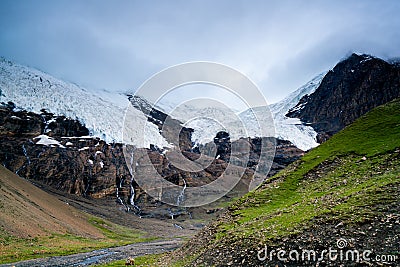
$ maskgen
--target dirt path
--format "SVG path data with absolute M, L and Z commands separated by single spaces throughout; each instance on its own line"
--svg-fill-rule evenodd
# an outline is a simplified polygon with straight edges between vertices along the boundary
M 56 267 L 67 266 L 88 266 L 117 260 L 126 259 L 129 257 L 135 257 L 150 254 L 155 254 L 173 250 L 179 247 L 184 242 L 180 239 L 170 239 L 172 240 L 153 241 L 151 242 L 137 243 L 120 247 L 97 250 L 91 252 L 75 254 L 67 256 L 63 256 L 44 258 L 25 261 L 9 264 L 0 265 L 3 267 L 9 266 L 22 267 L 26 266 L 33 267 L 48 267 L 52 266 Z

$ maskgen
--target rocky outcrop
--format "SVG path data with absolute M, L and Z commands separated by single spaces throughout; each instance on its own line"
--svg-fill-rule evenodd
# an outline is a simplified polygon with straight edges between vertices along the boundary
M 45 123 L 45 127 L 44 131 L 48 136 L 63 137 L 85 136 L 89 136 L 89 130 L 79 121 L 66 118 L 63 116 L 54 116 L 54 114 L 50 113 L 45 110 L 42 110 L 41 116 L 44 123 Z
M 23 111 L 16 111 L 4 106 L 0 109 L 0 162 L 6 167 L 23 177 L 44 183 L 57 189 L 77 195 L 90 195 L 96 193 L 115 194 L 116 181 L 123 180 L 130 176 L 124 161 L 121 145 L 115 144 L 110 145 L 98 139 L 87 136 L 88 130 L 77 121 L 45 112 L 39 114 Z
M 44 124 L 41 118 L 35 114 L 26 112 L 25 111 L 13 112 L 15 105 L 10 102 L 0 106 L 0 136 L 25 137 L 36 136 L 41 134 Z
M 229 159 L 231 152 L 231 143 L 229 133 L 222 131 L 221 131 L 217 133 L 214 139 L 214 142 L 217 147 L 216 158 L 219 158 L 225 161 L 229 161 Z
M 158 214 L 165 216 L 171 216 L 172 207 L 162 206 L 163 211 L 155 211 L 153 207 L 160 207 L 159 203 L 146 194 L 136 183 L 127 166 L 123 152 L 123 145 L 116 143 L 108 144 L 98 138 L 88 136 L 89 132 L 80 122 L 61 116 L 57 116 L 44 110 L 40 114 L 24 111 L 17 111 L 11 102 L 0 107 L 0 163 L 17 174 L 36 183 L 56 189 L 70 194 L 93 198 L 111 198 L 118 202 L 127 210 L 131 210 L 142 215 L 159 216 Z M 217 179 L 225 170 L 229 164 L 231 144 L 229 134 L 220 132 L 214 140 L 218 150 L 216 158 L 211 158 L 211 164 L 202 171 L 194 172 L 181 170 L 172 164 L 162 152 L 156 146 L 145 150 L 153 165 L 159 173 L 169 181 L 177 185 L 198 186 L 207 184 Z M 247 189 L 260 157 L 262 139 L 258 138 L 247 138 L 243 144 L 250 149 L 249 161 L 240 166 L 247 166 L 242 179 L 230 197 L 234 196 L 240 192 Z M 276 153 L 269 176 L 274 174 L 301 156 L 303 152 L 293 146 L 290 142 L 269 140 L 268 145 L 277 142 Z M 199 150 L 193 149 L 190 139 L 190 129 L 183 130 L 184 134 L 181 150 L 184 156 L 192 161 L 199 158 Z M 139 171 L 146 176 L 145 170 L 137 166 L 134 171 Z M 187 214 L 185 209 L 184 213 L 175 211 L 173 215 Z M 157 120 L 162 128 L 161 120 Z
M 297 105 L 288 112 L 287 116 L 292 117 L 300 118 L 302 122 L 311 125 L 319 134 L 319 142 L 324 141 L 335 133 L 339 131 L 373 108 L 390 101 L 396 98 L 400 97 L 400 69 L 398 64 L 391 64 L 378 58 L 367 55 L 362 55 L 352 54 L 350 57 L 337 64 L 332 70 L 328 72 L 315 92 L 302 98 Z
M 167 114 L 156 108 L 145 99 L 135 95 L 127 95 L 128 98 L 133 107 L 143 112 L 147 116 L 147 120 L 152 123 L 156 125 L 159 129 L 160 133 L 168 142 L 174 144 L 178 146 L 178 144 L 181 151 L 192 151 L 194 145 L 191 139 L 193 129 L 182 126 L 180 121 L 176 119 L 172 118 Z M 175 135 L 177 129 L 180 129 L 178 139 Z
M 290 164 L 301 158 L 304 154 L 305 152 L 302 150 L 293 145 L 290 141 L 276 139 L 276 147 L 274 159 L 271 168 L 270 172 L 268 173 L 268 177 L 271 177 L 288 166 Z

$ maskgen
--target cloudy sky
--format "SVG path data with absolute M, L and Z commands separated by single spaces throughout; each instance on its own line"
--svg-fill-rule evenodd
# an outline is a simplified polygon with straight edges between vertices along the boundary
M 226 64 L 244 73 L 260 87 L 269 103 L 276 102 L 321 72 L 330 69 L 339 61 L 352 52 L 371 54 L 385 59 L 400 56 L 400 1 L 369 1 L 365 0 L 353 1 L 294 0 L 290 1 L 241 1 L 237 0 L 183 1 L 77 1 L 71 0 L 29 1 L 1 0 L 0 5 L 0 55 L 16 62 L 38 68 L 52 75 L 90 88 L 120 91 L 134 90 L 153 74 L 169 66 L 190 61 L 213 61 Z

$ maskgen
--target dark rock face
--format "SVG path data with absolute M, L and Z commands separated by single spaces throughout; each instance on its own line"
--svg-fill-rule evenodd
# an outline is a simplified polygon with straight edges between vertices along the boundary
M 225 161 L 229 161 L 229 159 L 231 151 L 231 145 L 229 133 L 222 131 L 217 133 L 215 138 L 214 139 L 214 143 L 216 144 L 217 148 L 216 158 L 220 158 L 220 159 Z
M 128 98 L 132 106 L 141 111 L 147 116 L 147 120 L 152 123 L 156 125 L 159 129 L 161 134 L 168 142 L 173 144 L 178 145 L 181 151 L 192 151 L 193 145 L 194 145 L 191 139 L 193 129 L 182 127 L 180 121 L 170 117 L 169 115 L 157 109 L 144 99 L 138 96 L 134 95 L 127 95 Z M 174 136 L 176 132 L 176 129 L 180 129 L 178 137 Z
M 305 152 L 302 150 L 298 148 L 289 141 L 277 139 L 276 143 L 276 147 L 274 159 L 272 164 L 271 169 L 267 177 L 271 177 L 288 166 L 290 164 L 301 158 L 304 154 Z
M 110 197 L 125 207 L 126 210 L 133 210 L 146 216 L 149 207 L 159 206 L 159 203 L 146 194 L 136 183 L 132 177 L 125 160 L 122 143 L 108 144 L 98 138 L 87 136 L 88 130 L 77 121 L 60 116 L 55 116 L 44 111 L 40 114 L 23 111 L 14 111 L 12 105 L 3 105 L 0 109 L 0 163 L 19 175 L 35 182 L 70 194 L 95 198 L 103 198 Z M 153 165 L 162 176 L 169 181 L 182 186 L 185 182 L 189 186 L 198 186 L 214 181 L 225 170 L 227 162 L 216 158 L 209 167 L 198 173 L 183 171 L 173 166 L 157 148 L 152 149 L 145 149 Z M 193 160 L 198 158 L 198 154 L 190 151 L 182 151 L 186 157 Z M 43 136 L 54 143 L 39 144 Z M 152 211 L 150 217 L 161 212 L 159 211 Z M 165 216 L 172 215 L 165 212 Z M 139 205 L 143 210 L 138 210 Z
M 16 111 L 11 103 L 0 106 L 0 163 L 17 174 L 39 184 L 47 186 L 70 194 L 92 198 L 110 198 L 121 204 L 126 211 L 130 210 L 145 216 L 187 216 L 187 210 L 171 213 L 172 207 L 163 206 L 145 193 L 136 183 L 129 170 L 133 166 L 127 166 L 123 152 L 123 146 L 117 143 L 108 144 L 98 138 L 88 136 L 89 132 L 80 122 L 61 116 L 56 116 L 43 110 L 41 114 L 24 111 Z M 217 179 L 226 169 L 230 160 L 231 141 L 228 133 L 222 132 L 215 137 L 219 158 L 211 158 L 211 164 L 203 170 L 198 172 L 183 171 L 174 166 L 158 148 L 144 149 L 149 157 L 155 169 L 167 180 L 177 185 L 198 186 L 207 184 Z M 262 138 L 247 139 L 242 139 L 244 147 L 250 147 L 249 161 L 240 166 L 247 167 L 241 181 L 235 189 L 232 195 L 247 189 L 249 183 L 260 158 Z M 277 140 L 276 153 L 269 176 L 274 174 L 301 156 L 304 152 L 294 147 L 290 142 Z M 182 131 L 180 141 L 182 154 L 190 160 L 197 160 L 200 153 L 192 148 L 190 128 Z M 140 166 L 136 166 L 134 172 L 146 172 Z M 269 140 L 268 144 L 275 144 L 276 140 Z M 162 128 L 161 120 L 156 119 Z M 43 140 L 51 142 L 43 144 Z
M 0 162 L 6 167 L 23 177 L 41 182 L 52 187 L 72 194 L 83 195 L 109 195 L 114 193 L 119 180 L 127 179 L 130 175 L 125 163 L 122 151 L 122 146 L 117 144 L 107 144 L 97 138 L 85 137 L 89 132 L 82 124 L 74 120 L 44 112 L 40 115 L 31 112 L 21 111 L 15 112 L 11 109 L 2 107 L 0 111 Z M 41 138 L 37 136 L 45 134 L 49 136 L 54 144 L 40 144 Z
M 44 131 L 47 135 L 53 137 L 53 136 L 60 137 L 83 136 L 89 136 L 89 130 L 83 125 L 78 121 L 66 118 L 63 116 L 55 116 L 51 113 L 49 113 L 45 110 L 42 110 L 41 116 L 43 121 L 46 125 Z
M 37 135 L 41 135 L 44 124 L 41 118 L 35 114 L 26 112 L 25 111 L 13 112 L 14 105 L 10 103 L 0 106 L 0 135 L 3 136 L 5 135 L 19 137 Z
M 300 149 L 293 145 L 290 141 L 282 140 L 274 138 L 266 138 L 266 144 L 275 145 L 275 152 L 272 164 L 267 177 L 271 177 L 288 166 L 290 164 L 299 159 L 304 155 L 304 151 Z M 251 147 L 249 161 L 247 165 L 250 169 L 256 168 L 260 159 L 261 148 L 262 144 L 262 138 L 257 137 L 250 139 Z
M 388 63 L 380 59 L 365 55 L 352 54 L 349 58 L 339 63 L 330 71 L 325 76 L 317 90 L 311 95 L 303 97 L 297 105 L 288 112 L 287 116 L 292 117 L 300 118 L 303 123 L 310 124 L 319 134 L 319 142 L 324 141 L 335 133 L 339 131 L 373 108 L 388 102 L 396 98 L 400 97 L 400 68 L 395 64 Z

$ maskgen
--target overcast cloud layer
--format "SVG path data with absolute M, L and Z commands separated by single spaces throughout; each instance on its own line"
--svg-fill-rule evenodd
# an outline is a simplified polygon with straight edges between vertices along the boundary
M 341 59 L 353 52 L 371 54 L 385 59 L 400 56 L 400 1 L 214 1 L 65 1 L 12 1 L 1 0 L 0 5 L 0 55 L 20 63 L 38 68 L 59 78 L 92 88 L 119 91 L 134 90 L 153 74 L 169 66 L 190 61 L 215 61 L 235 68 L 247 75 L 262 89 L 269 103 L 278 101 L 321 72 L 331 68 Z

